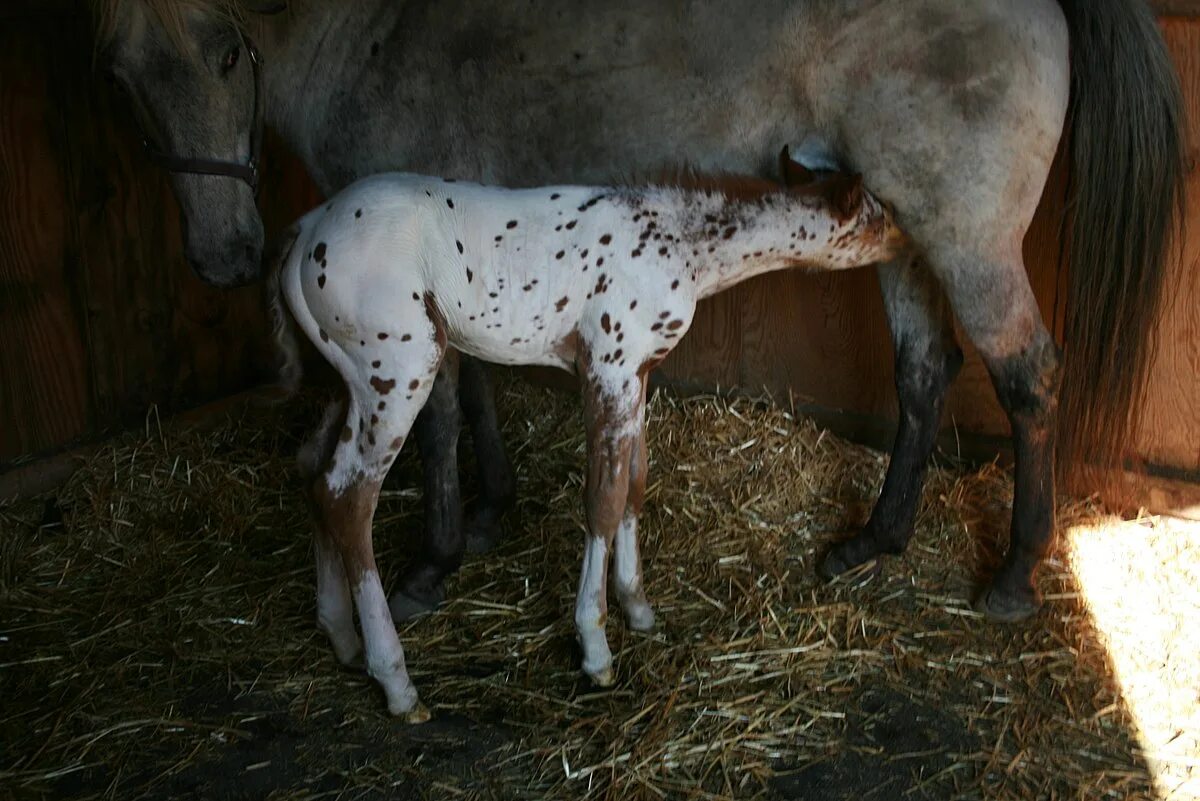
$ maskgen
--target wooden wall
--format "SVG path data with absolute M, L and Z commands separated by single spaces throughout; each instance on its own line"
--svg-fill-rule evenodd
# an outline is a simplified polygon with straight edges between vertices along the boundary
M 15 459 L 55 450 L 141 420 L 152 403 L 167 411 L 213 399 L 259 382 L 272 358 L 267 345 L 261 286 L 223 292 L 204 286 L 187 267 L 182 254 L 179 213 L 163 172 L 149 163 L 140 149 L 138 133 L 116 95 L 91 67 L 92 41 L 78 10 L 61 3 L 19 13 L 6 9 L 0 25 L 0 422 L 0 466 Z M 320 201 L 302 169 L 292 160 L 269 159 L 263 198 L 267 230 L 281 226 Z
M 90 42 L 79 13 L 26 2 L 0 10 L 0 466 L 67 447 L 142 420 L 150 403 L 170 412 L 245 389 L 263 378 L 270 358 L 259 287 L 223 292 L 202 286 L 183 261 L 177 208 L 163 174 L 144 159 L 128 114 L 90 66 Z M 844 430 L 878 433 L 895 416 L 891 347 L 873 271 L 836 275 L 777 274 L 748 283 L 704 304 L 690 335 L 662 369 L 666 378 L 683 386 L 768 388 L 779 397 L 794 396 L 834 414 Z M 1140 455 L 1152 462 L 1200 476 L 1200 294 L 1181 297 L 1161 320 L 1162 351 L 1140 434 Z M 1056 258 L 1065 169 L 1057 164 L 1025 248 L 1034 287 L 1048 321 L 1061 330 L 1065 287 Z M 979 359 L 971 354 L 949 397 L 945 422 L 966 433 L 1003 434 L 1006 427 Z M 269 233 L 320 200 L 301 168 L 269 139 L 263 205 Z M 1193 130 L 1200 130 L 1200 18 L 1176 16 L 1162 20 L 1169 44 L 1183 76 Z M 1170 283 L 1181 287 L 1200 259 L 1200 183 L 1193 160 L 1188 242 Z

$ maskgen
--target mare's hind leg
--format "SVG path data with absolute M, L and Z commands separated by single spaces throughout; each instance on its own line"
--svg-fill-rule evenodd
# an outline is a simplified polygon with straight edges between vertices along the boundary
M 654 627 L 655 617 L 644 591 L 642 564 L 638 540 L 638 523 L 644 500 L 648 467 L 645 423 L 645 412 L 647 379 L 644 375 L 640 380 L 641 386 L 639 403 L 635 412 L 634 428 L 630 459 L 628 492 L 623 516 L 617 529 L 614 542 L 611 587 L 625 615 L 629 628 L 638 631 L 648 631 Z
M 1011 426 L 1015 461 L 1013 509 L 1009 545 L 1003 564 L 979 599 L 978 608 L 991 618 L 1003 621 L 1022 620 L 1035 612 L 1040 603 L 1033 576 L 1051 541 L 1054 524 L 1054 442 L 1059 384 L 1059 351 L 1045 326 L 1028 281 L 1018 242 L 992 258 L 947 250 L 937 254 L 937 264 L 952 305 L 965 330 L 980 351 Z
M 515 474 L 501 438 L 488 366 L 479 360 L 465 356 L 461 358 L 459 397 L 467 424 L 470 428 L 477 462 L 480 493 L 478 504 L 466 529 L 466 548 L 473 553 L 485 552 L 495 546 L 504 534 L 499 519 L 514 504 L 516 493 Z
M 895 350 L 895 381 L 899 404 L 899 423 L 884 484 L 866 527 L 856 536 L 833 547 L 818 568 L 824 578 L 831 579 L 884 554 L 899 554 L 904 550 L 912 534 L 926 469 L 936 438 L 945 392 L 962 364 L 962 353 L 956 343 L 943 291 L 926 265 L 909 256 L 900 261 L 880 266 L 878 273 Z
M 401 622 L 433 610 L 445 599 L 444 578 L 460 567 L 465 545 L 456 453 L 461 426 L 458 392 L 458 354 L 448 351 L 439 371 L 432 390 L 414 425 L 414 431 L 422 462 L 424 482 L 425 527 L 420 552 L 406 571 L 389 601 L 389 605 L 394 621 Z

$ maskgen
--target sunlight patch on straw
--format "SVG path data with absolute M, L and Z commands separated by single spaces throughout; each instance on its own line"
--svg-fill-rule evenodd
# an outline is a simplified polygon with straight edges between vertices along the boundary
M 1167 518 L 1154 518 L 1144 520 L 1073 526 L 1066 534 L 1065 553 L 1102 644 L 1106 647 L 1125 702 L 1136 721 L 1141 756 L 1148 762 L 1162 801 L 1200 798 L 1200 567 L 1200 523 Z M 1101 719 L 1115 710 L 1110 705 L 1093 714 Z

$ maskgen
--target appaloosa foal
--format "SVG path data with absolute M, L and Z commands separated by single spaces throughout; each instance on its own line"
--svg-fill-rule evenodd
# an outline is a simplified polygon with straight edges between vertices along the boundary
M 582 378 L 588 448 L 586 511 L 589 528 L 575 613 L 585 672 L 601 687 L 613 683 L 612 659 L 605 635 L 605 581 L 610 553 L 614 559 L 612 587 L 633 629 L 648 629 L 655 618 L 643 592 L 636 529 L 647 469 L 643 424 L 647 375 L 688 330 L 698 300 L 760 273 L 790 267 L 849 268 L 892 259 L 906 246 L 887 209 L 862 189 L 857 179 L 834 173 L 792 190 L 752 179 L 728 179 L 722 188 L 599 188 L 568 186 L 513 190 L 404 174 L 384 174 L 353 185 L 299 222 L 280 269 L 276 298 L 346 381 L 349 399 L 339 437 L 331 436 L 343 414 L 340 406 L 329 412 L 307 460 L 323 469 L 313 488 L 317 519 L 318 619 L 343 663 L 360 651 L 351 613 L 351 591 L 361 619 L 368 672 L 384 687 L 390 711 L 416 721 L 429 716 L 410 681 L 373 555 L 370 526 L 381 483 L 453 348 L 495 363 L 551 365 L 574 371 Z

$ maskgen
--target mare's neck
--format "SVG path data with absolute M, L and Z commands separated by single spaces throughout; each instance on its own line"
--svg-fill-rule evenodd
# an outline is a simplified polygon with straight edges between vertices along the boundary
M 343 3 L 330 0 L 290 0 L 287 9 L 279 14 L 255 17 L 251 29 L 264 59 L 264 83 L 266 121 L 312 169 L 316 164 L 319 148 L 327 126 L 350 123 L 361 124 L 361 120 L 340 120 L 334 104 L 347 87 L 386 46 L 385 39 L 398 22 L 404 4 L 380 0 L 357 0 Z

